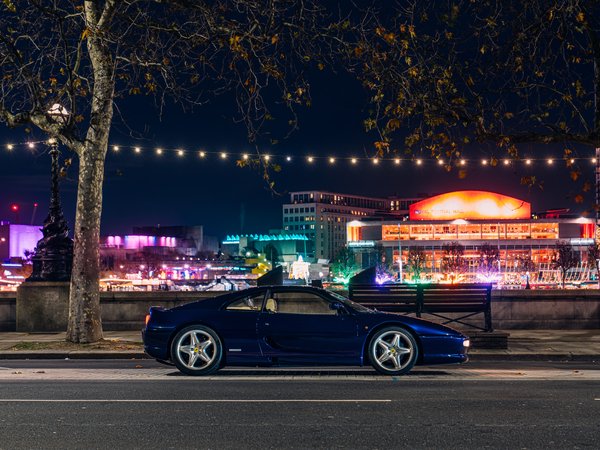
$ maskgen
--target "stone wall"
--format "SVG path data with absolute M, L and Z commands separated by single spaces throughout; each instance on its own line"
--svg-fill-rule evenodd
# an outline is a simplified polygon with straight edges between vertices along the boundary
M 171 308 L 176 306 L 205 298 L 209 298 L 219 294 L 214 292 L 193 292 L 171 291 L 152 291 L 148 292 L 101 292 L 101 309 L 103 325 L 103 330 L 141 330 L 144 324 L 145 317 L 151 306 L 162 306 L 166 308 Z
M 600 329 L 600 290 L 492 290 L 492 317 L 494 329 L 499 330 L 522 329 Z M 143 327 L 144 319 L 150 306 L 163 306 L 168 308 L 181 304 L 213 296 L 220 293 L 195 292 L 153 291 L 151 292 L 101 292 L 101 301 L 104 330 L 138 330 Z M 16 292 L 0 292 L 0 331 L 15 331 Z M 483 325 L 482 315 L 473 317 L 473 323 Z M 432 319 L 429 315 L 423 318 Z
M 504 290 L 492 291 L 492 320 L 496 329 L 600 329 L 600 290 L 556 290 Z
M 14 331 L 16 326 L 16 292 L 0 292 L 0 331 Z

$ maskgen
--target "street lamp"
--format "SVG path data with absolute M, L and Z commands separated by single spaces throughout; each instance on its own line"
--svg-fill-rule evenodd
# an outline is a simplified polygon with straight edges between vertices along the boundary
M 73 242 L 68 236 L 69 230 L 61 208 L 59 192 L 59 158 L 58 141 L 54 136 L 47 141 L 51 148 L 49 153 L 51 157 L 51 195 L 49 211 L 42 229 L 43 237 L 37 244 L 32 261 L 32 274 L 26 281 L 69 281 L 71 275 L 73 246 Z M 70 113 L 61 104 L 54 104 L 47 112 L 53 122 L 62 125 L 66 125 Z
M 398 224 L 398 244 L 399 256 L 398 260 L 399 272 L 399 282 L 403 284 L 403 267 L 402 256 L 401 235 L 401 231 L 400 233 L 401 227 L 399 222 Z

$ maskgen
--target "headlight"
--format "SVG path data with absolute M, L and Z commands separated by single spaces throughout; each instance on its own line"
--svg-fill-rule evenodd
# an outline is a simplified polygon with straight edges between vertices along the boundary
M 463 347 L 468 348 L 470 347 L 470 341 L 469 339 L 465 339 L 463 342 Z

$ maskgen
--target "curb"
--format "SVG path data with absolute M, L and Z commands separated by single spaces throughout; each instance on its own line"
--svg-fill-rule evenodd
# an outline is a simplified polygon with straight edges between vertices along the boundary
M 64 359 L 124 359 L 154 359 L 142 352 L 138 351 L 96 351 L 92 352 L 80 351 L 49 351 L 45 352 L 27 351 L 2 351 L 0 354 L 0 360 L 36 360 L 47 359 L 51 360 Z
M 572 361 L 577 362 L 600 362 L 600 354 L 559 354 L 555 353 L 549 354 L 521 353 L 504 354 L 486 353 L 469 353 L 469 361 L 477 362 L 494 361 L 502 362 L 503 361 L 534 361 L 557 362 L 568 362 Z

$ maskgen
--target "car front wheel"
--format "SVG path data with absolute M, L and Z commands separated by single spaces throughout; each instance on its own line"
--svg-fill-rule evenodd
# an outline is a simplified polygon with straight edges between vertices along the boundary
M 399 327 L 389 327 L 378 331 L 372 338 L 368 348 L 370 361 L 375 370 L 386 375 L 402 375 L 408 373 L 416 363 L 418 356 L 418 347 L 414 337 L 411 333 L 404 329 Z
M 182 373 L 189 375 L 205 375 L 210 374 L 218 370 L 221 365 L 223 350 L 222 344 L 217 334 L 211 328 L 201 325 L 191 325 L 179 331 L 172 341 L 171 352 L 171 360 Z

